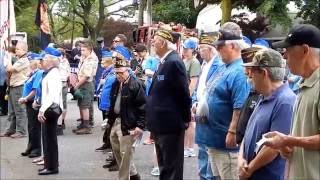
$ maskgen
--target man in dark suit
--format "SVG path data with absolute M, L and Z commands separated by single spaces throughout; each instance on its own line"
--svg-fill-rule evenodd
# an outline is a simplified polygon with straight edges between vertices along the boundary
M 185 130 L 188 126 L 191 119 L 191 114 L 190 110 L 191 106 L 191 100 L 189 95 L 188 80 L 183 62 L 175 50 L 174 39 L 171 31 L 159 30 L 155 35 L 152 43 L 156 53 L 160 59 L 160 63 L 157 71 L 154 76 L 147 99 L 146 115 L 148 128 L 154 136 L 156 151 L 160 172 L 160 180 L 183 180 L 184 145 L 184 134 Z

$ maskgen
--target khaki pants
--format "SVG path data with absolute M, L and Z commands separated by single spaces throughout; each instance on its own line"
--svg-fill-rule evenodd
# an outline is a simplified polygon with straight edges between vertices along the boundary
M 212 148 L 208 148 L 208 153 L 210 161 L 212 171 L 214 176 L 218 176 L 223 180 L 236 180 L 240 178 L 238 178 L 237 165 L 237 161 L 238 153 L 232 152 L 227 152 L 219 150 Z
M 23 86 L 20 86 L 16 87 L 9 87 L 9 91 L 8 108 L 8 118 L 6 132 L 14 133 L 16 132 L 20 133 L 24 135 L 26 134 L 27 120 L 26 112 L 26 108 L 24 104 L 20 104 L 18 103 L 18 99 L 22 97 Z
M 136 175 L 137 171 L 135 166 L 133 162 L 133 159 L 134 147 L 132 147 L 134 140 L 133 136 L 129 135 L 125 136 L 122 135 L 120 120 L 121 119 L 117 118 L 111 130 L 110 136 L 111 146 L 112 144 L 112 149 L 118 165 L 119 165 L 119 172 L 118 176 L 119 180 L 129 180 L 131 175 Z

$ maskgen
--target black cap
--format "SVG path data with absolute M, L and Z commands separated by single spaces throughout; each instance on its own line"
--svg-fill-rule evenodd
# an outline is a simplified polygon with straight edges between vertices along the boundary
M 311 47 L 318 48 L 320 48 L 320 30 L 316 27 L 310 24 L 300 24 L 302 25 L 297 25 L 292 28 L 289 32 L 285 40 L 280 41 L 272 44 L 273 48 L 285 48 L 297 45 L 301 45 L 305 44 Z
M 213 42 L 213 45 L 221 45 L 225 43 L 225 41 L 230 40 L 241 40 L 242 38 L 242 37 L 235 33 L 231 31 L 225 30 L 219 30 L 219 39 L 217 41 Z

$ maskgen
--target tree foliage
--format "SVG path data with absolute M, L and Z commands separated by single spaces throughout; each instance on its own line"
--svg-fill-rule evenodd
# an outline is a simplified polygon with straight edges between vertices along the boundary
M 306 23 L 310 23 L 320 28 L 320 0 L 307 0 L 309 1 L 303 0 L 295 0 L 295 2 L 297 6 L 300 10 L 297 15 L 299 17 L 301 17 L 306 20 L 305 21 Z
M 196 24 L 197 17 L 201 10 L 207 6 L 209 4 L 211 4 L 219 2 L 219 0 L 199 0 L 199 4 L 194 4 L 194 0 L 177 0 L 173 1 L 169 0 L 155 0 L 153 5 L 153 20 L 156 21 L 161 21 L 166 23 L 173 22 L 177 22 L 185 24 L 188 28 L 193 28 L 197 25 Z

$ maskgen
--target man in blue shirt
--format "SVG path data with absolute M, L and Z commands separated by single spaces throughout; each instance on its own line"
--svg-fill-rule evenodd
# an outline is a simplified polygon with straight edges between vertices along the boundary
M 249 70 L 249 75 L 252 79 L 252 83 L 255 90 L 263 96 L 249 119 L 248 125 L 241 146 L 238 159 L 238 165 L 239 175 L 241 179 L 248 179 L 246 178 L 261 180 L 280 180 L 284 179 L 285 164 L 285 160 L 280 156 L 278 151 L 266 146 L 259 147 L 258 141 L 261 140 L 264 134 L 271 131 L 278 131 L 287 134 L 289 133 L 293 108 L 296 96 L 290 88 L 288 84 L 283 82 L 285 74 L 285 70 L 286 64 L 280 53 L 271 49 L 265 49 L 257 52 L 252 62 L 244 64 Z
M 229 22 L 221 26 L 219 39 L 213 43 L 219 52 L 225 65 L 220 67 L 214 74 L 207 83 L 208 93 L 207 99 L 209 110 L 208 127 L 210 130 L 208 134 L 211 140 L 207 142 L 208 152 L 211 164 L 211 166 L 214 176 L 218 176 L 222 179 L 237 179 L 237 154 L 238 148 L 236 142 L 236 127 L 238 119 L 239 119 L 240 111 L 249 93 L 250 89 L 244 70 L 242 66 L 243 62 L 241 58 L 241 50 L 247 46 L 243 40 L 240 27 L 237 24 Z
M 26 151 L 21 153 L 22 156 L 27 156 L 31 158 L 37 157 L 41 155 L 41 125 L 39 121 L 38 120 L 38 114 L 39 110 L 33 109 L 32 104 L 35 98 L 36 90 L 38 88 L 39 88 L 41 83 L 43 71 L 39 69 L 40 65 L 40 64 L 39 60 L 43 58 L 40 55 L 35 53 L 31 53 L 28 57 L 30 60 L 30 68 L 31 72 L 29 77 L 25 83 L 24 83 L 22 96 L 19 100 L 19 103 L 24 104 L 26 105 L 26 109 L 28 121 L 28 136 L 29 138 Z

